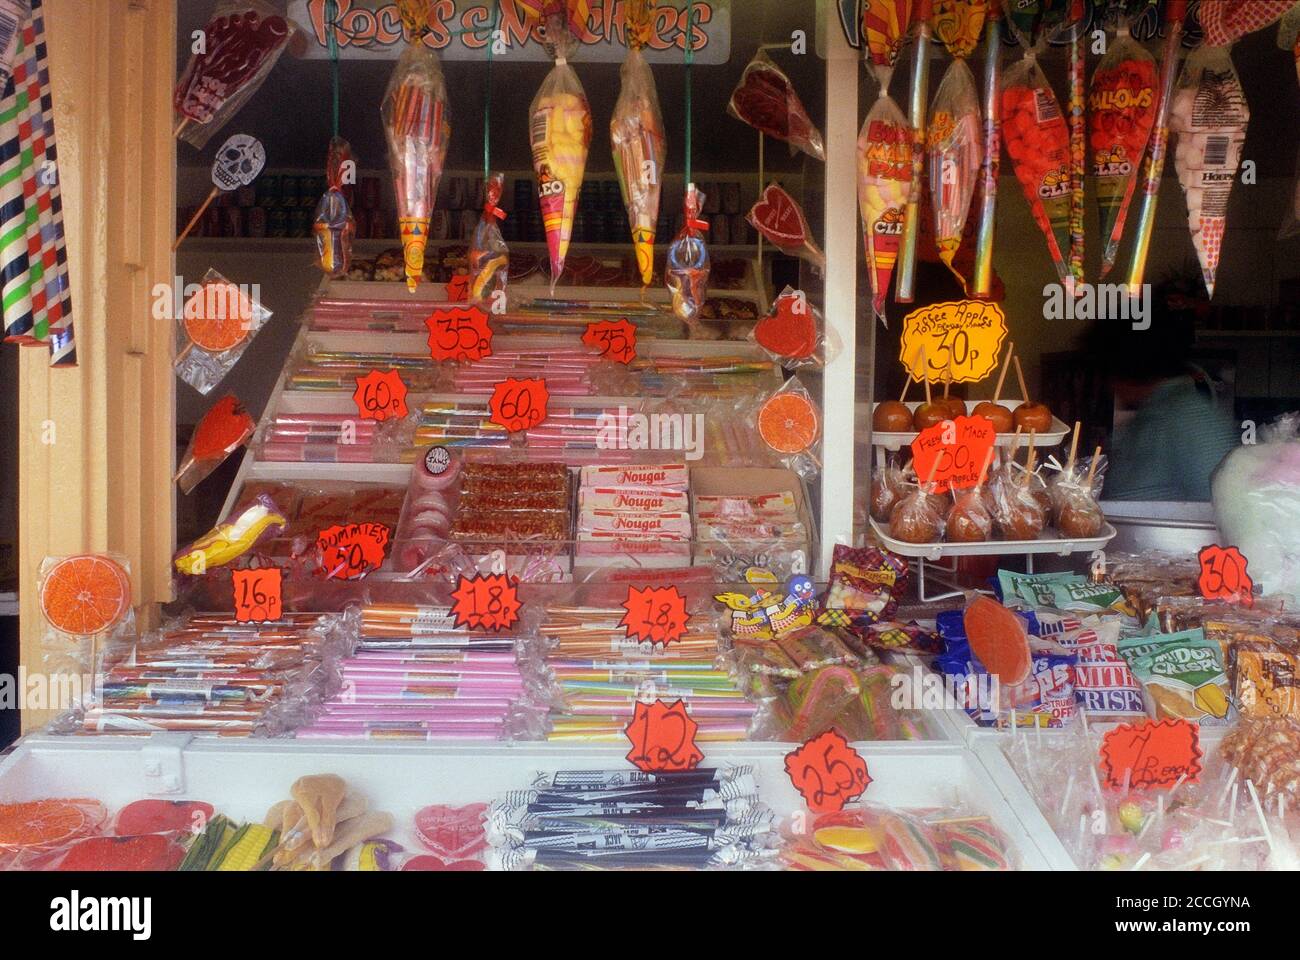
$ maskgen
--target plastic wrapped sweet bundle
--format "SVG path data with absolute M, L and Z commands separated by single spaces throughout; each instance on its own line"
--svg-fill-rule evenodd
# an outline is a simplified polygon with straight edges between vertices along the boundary
M 327 178 L 329 187 L 317 205 L 313 222 L 313 233 L 316 239 L 318 265 L 324 273 L 332 278 L 346 276 L 351 264 L 351 249 L 356 230 L 356 223 L 344 190 L 347 182 L 347 170 L 355 170 L 350 146 L 346 140 L 335 136 L 331 141 L 327 163 Z
M 479 302 L 505 292 L 508 280 L 510 255 L 500 229 L 500 222 L 506 215 L 499 206 L 504 186 L 504 174 L 497 173 L 489 176 L 485 183 L 484 213 L 474 230 L 468 255 L 470 278 L 470 300 Z
M 964 61 L 958 60 L 949 67 L 941 82 L 931 110 L 929 127 L 927 131 L 930 193 L 934 213 L 935 237 L 941 259 L 951 269 L 960 244 L 982 162 L 982 130 L 978 96 L 973 75 Z
M 761 49 L 746 68 L 729 101 L 728 113 L 763 133 L 783 141 L 819 160 L 826 159 L 821 135 L 808 115 L 789 78 Z
M 874 312 L 881 317 L 902 234 L 911 181 L 913 140 L 911 128 L 898 105 L 890 97 L 882 96 L 874 104 L 866 117 L 858 138 L 858 197 L 868 263 L 872 279 L 872 302 Z
M 1173 161 L 1186 199 L 1189 226 L 1208 294 L 1213 297 L 1231 188 L 1235 180 L 1250 114 L 1243 89 L 1226 48 L 1201 48 L 1193 52 L 1185 65 L 1170 106 L 1170 129 L 1178 138 Z
M 700 219 L 706 197 L 692 184 L 688 184 L 683 201 L 684 225 L 669 248 L 665 270 L 666 284 L 671 294 L 674 314 L 694 331 L 702 331 L 699 321 L 705 302 L 711 269 L 711 263 L 707 243 L 707 224 Z
M 653 281 L 654 263 L 654 247 L 667 145 L 653 74 L 639 49 L 632 49 L 621 69 L 622 85 L 610 124 L 612 152 L 623 199 L 631 229 L 642 285 L 647 287 Z
M 592 117 L 585 93 L 575 71 L 565 63 L 558 63 L 548 75 L 532 102 L 530 109 L 530 140 L 541 208 L 551 265 L 551 283 L 553 288 L 563 273 L 582 185 L 592 132 Z

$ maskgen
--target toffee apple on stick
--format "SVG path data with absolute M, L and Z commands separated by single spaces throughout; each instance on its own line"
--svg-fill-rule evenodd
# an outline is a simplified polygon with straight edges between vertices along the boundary
M 1019 357 L 1015 355 L 1013 359 L 1022 396 L 1022 402 L 1013 413 L 1013 420 L 1016 426 L 1031 431 L 1045 431 L 1050 430 L 1053 420 L 1053 416 L 1049 408 L 1044 404 L 1031 401 L 1028 394 Z
M 972 415 L 984 417 L 992 422 L 996 433 L 1006 433 L 1012 431 L 1014 424 L 1013 414 L 1011 410 L 999 403 L 1001 393 L 1014 351 L 1014 342 L 1008 344 L 1006 355 L 995 388 L 992 400 L 981 401 L 973 408 Z
M 898 401 L 888 400 L 880 402 L 873 413 L 872 429 L 877 432 L 906 432 L 911 430 L 913 425 L 913 413 L 905 404 L 905 398 L 912 381 L 912 375 L 909 368 L 902 393 Z
M 951 542 L 981 542 L 989 539 L 993 529 L 993 517 L 985 498 L 983 489 L 993 457 L 993 447 L 989 446 L 975 487 L 959 494 L 954 493 L 954 501 L 945 521 L 945 538 Z
M 925 389 L 926 401 L 917 407 L 913 414 L 913 426 L 915 430 L 920 431 L 936 425 L 950 419 L 948 409 L 942 404 L 932 399 L 928 371 L 928 363 L 924 346 L 921 346 L 920 353 L 922 372 L 921 379 Z

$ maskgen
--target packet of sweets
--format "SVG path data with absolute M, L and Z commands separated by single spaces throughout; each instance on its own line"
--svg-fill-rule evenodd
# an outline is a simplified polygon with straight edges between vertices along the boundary
M 1054 637 L 1059 644 L 1077 657 L 1074 672 L 1075 695 L 1082 713 L 1093 722 L 1122 722 L 1144 717 L 1146 712 L 1142 685 L 1133 674 L 1127 662 L 1118 651 L 1120 624 L 1116 619 L 1091 616 L 1083 619 L 1079 626 L 1064 631 Z
M 684 224 L 668 251 L 665 274 L 666 284 L 671 294 L 673 313 L 694 331 L 700 331 L 700 313 L 707 295 L 707 287 L 711 269 L 710 258 L 706 242 L 708 224 L 700 218 L 706 197 L 692 183 L 687 185 L 684 198 Z
M 873 314 L 885 322 L 884 307 L 902 236 L 911 183 L 913 140 L 912 128 L 896 102 L 888 95 L 886 87 L 882 86 L 880 95 L 868 113 L 858 137 L 858 196 L 868 267 L 871 278 Z
M 236 450 L 248 442 L 255 430 L 255 423 L 234 394 L 228 394 L 213 405 L 204 415 L 195 428 L 175 478 L 182 492 L 187 495 L 229 457 Z
M 1204 630 L 1196 629 L 1177 633 L 1121 639 L 1117 645 L 1120 653 L 1128 662 L 1135 676 L 1144 686 L 1153 716 L 1157 719 L 1186 719 L 1205 725 L 1226 725 L 1233 717 L 1227 677 L 1219 644 L 1206 638 Z
M 483 214 L 474 231 L 468 257 L 470 276 L 470 299 L 475 303 L 493 298 L 498 293 L 504 294 L 507 286 L 509 269 L 509 251 L 498 224 L 507 216 L 500 205 L 504 184 L 504 174 L 494 172 L 485 182 Z
M 731 115 L 763 133 L 780 140 L 818 160 L 825 160 L 824 144 L 820 133 L 810 118 L 788 77 L 761 48 L 747 66 L 729 100 L 728 111 Z
M 966 287 L 966 280 L 954 266 L 954 258 L 960 245 L 982 163 L 982 120 L 974 78 L 965 60 L 954 60 L 944 74 L 930 109 L 930 121 L 927 133 L 927 152 L 929 164 L 929 183 L 934 222 L 935 241 L 941 259 L 962 285 Z
M 333 137 L 330 142 L 327 161 L 327 190 L 316 207 L 313 223 L 313 233 L 316 241 L 318 266 L 330 279 L 346 276 L 351 264 L 351 250 L 356 231 L 356 222 L 344 189 L 349 169 L 355 176 L 355 168 L 349 142 L 341 137 Z

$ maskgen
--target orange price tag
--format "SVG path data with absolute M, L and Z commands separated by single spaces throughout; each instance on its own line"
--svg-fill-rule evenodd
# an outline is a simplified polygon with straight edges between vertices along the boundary
M 932 304 L 912 311 L 904 318 L 900 344 L 899 360 L 918 382 L 924 378 L 941 383 L 950 370 L 953 383 L 973 383 L 983 380 L 996 370 L 1007 328 L 1005 314 L 996 303 L 982 301 L 964 300 Z M 925 354 L 924 370 L 922 363 L 922 346 Z
M 995 427 L 989 419 L 981 416 L 966 417 L 960 416 L 921 431 L 911 445 L 916 475 L 923 480 L 928 478 L 937 458 L 938 466 L 934 475 L 937 493 L 943 493 L 952 488 L 960 489 L 973 487 L 977 482 L 985 460 L 996 439 Z
M 549 395 L 544 379 L 523 379 L 509 378 L 496 384 L 490 400 L 490 421 L 499 424 L 511 433 L 530 429 L 538 425 L 546 418 Z
M 469 301 L 470 277 L 466 274 L 456 274 L 444 285 L 448 302 L 465 302 Z
M 433 360 L 465 362 L 479 360 L 492 355 L 493 333 L 488 323 L 488 314 L 478 306 L 444 307 L 435 309 L 425 322 L 429 332 L 428 345 Z
M 408 410 L 406 402 L 407 387 L 396 369 L 383 372 L 376 370 L 356 379 L 357 386 L 352 397 L 357 406 L 359 419 L 381 421 L 391 418 L 401 418 L 407 416 Z
M 1211 544 L 1199 550 L 1200 572 L 1198 579 L 1198 587 L 1202 596 L 1207 599 L 1221 599 L 1243 603 L 1247 606 L 1253 606 L 1253 581 L 1247 570 L 1248 561 L 1235 546 L 1223 547 Z
M 602 356 L 622 364 L 629 364 L 636 356 L 636 327 L 625 319 L 614 321 L 601 321 L 589 323 L 582 337 L 583 343 L 598 350 Z
M 625 627 L 626 636 L 639 642 L 668 644 L 680 640 L 685 633 L 690 617 L 685 608 L 685 597 L 674 587 L 657 588 L 653 587 L 639 588 L 629 585 L 627 598 L 622 605 L 626 612 L 619 625 Z
M 282 571 L 279 567 L 258 568 L 232 571 L 233 590 L 236 618 L 237 622 L 258 622 L 279 620 L 282 615 Z
M 797 791 L 801 794 L 809 810 L 815 813 L 829 813 L 841 811 L 846 803 L 862 795 L 872 778 L 868 774 L 865 761 L 841 734 L 833 729 L 807 741 L 785 757 L 785 769 Z
M 644 772 L 689 770 L 697 766 L 704 757 L 695 742 L 698 725 L 687 713 L 681 699 L 668 706 L 661 699 L 649 704 L 642 701 L 636 702 L 633 718 L 624 731 L 633 746 L 625 758 Z
M 1167 719 L 1159 722 L 1147 721 L 1135 724 L 1121 724 L 1103 735 L 1100 752 L 1103 781 L 1107 787 L 1122 789 L 1127 781 L 1132 788 L 1171 787 L 1184 777 L 1187 782 L 1196 782 L 1202 769 L 1203 750 L 1199 745 L 1199 725 L 1184 719 Z
M 382 523 L 366 522 L 328 527 L 319 533 L 316 544 L 320 559 L 320 564 L 326 578 L 347 580 L 360 579 L 383 564 L 391 536 L 390 528 Z
M 503 630 L 509 628 L 518 622 L 522 604 L 518 597 L 515 584 L 502 574 L 484 576 L 477 574 L 472 577 L 461 576 L 452 596 L 454 602 L 452 608 L 456 626 L 474 629 Z

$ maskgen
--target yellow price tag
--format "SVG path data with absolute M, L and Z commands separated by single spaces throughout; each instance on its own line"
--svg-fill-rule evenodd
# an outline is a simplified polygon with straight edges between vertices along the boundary
M 942 382 L 950 369 L 953 383 L 974 383 L 985 379 L 997 368 L 1002 346 L 1007 334 L 1005 314 L 997 304 L 983 301 L 964 300 L 934 304 L 911 311 L 904 319 L 899 359 L 917 381 Z M 924 370 L 922 360 L 922 347 L 924 351 Z

